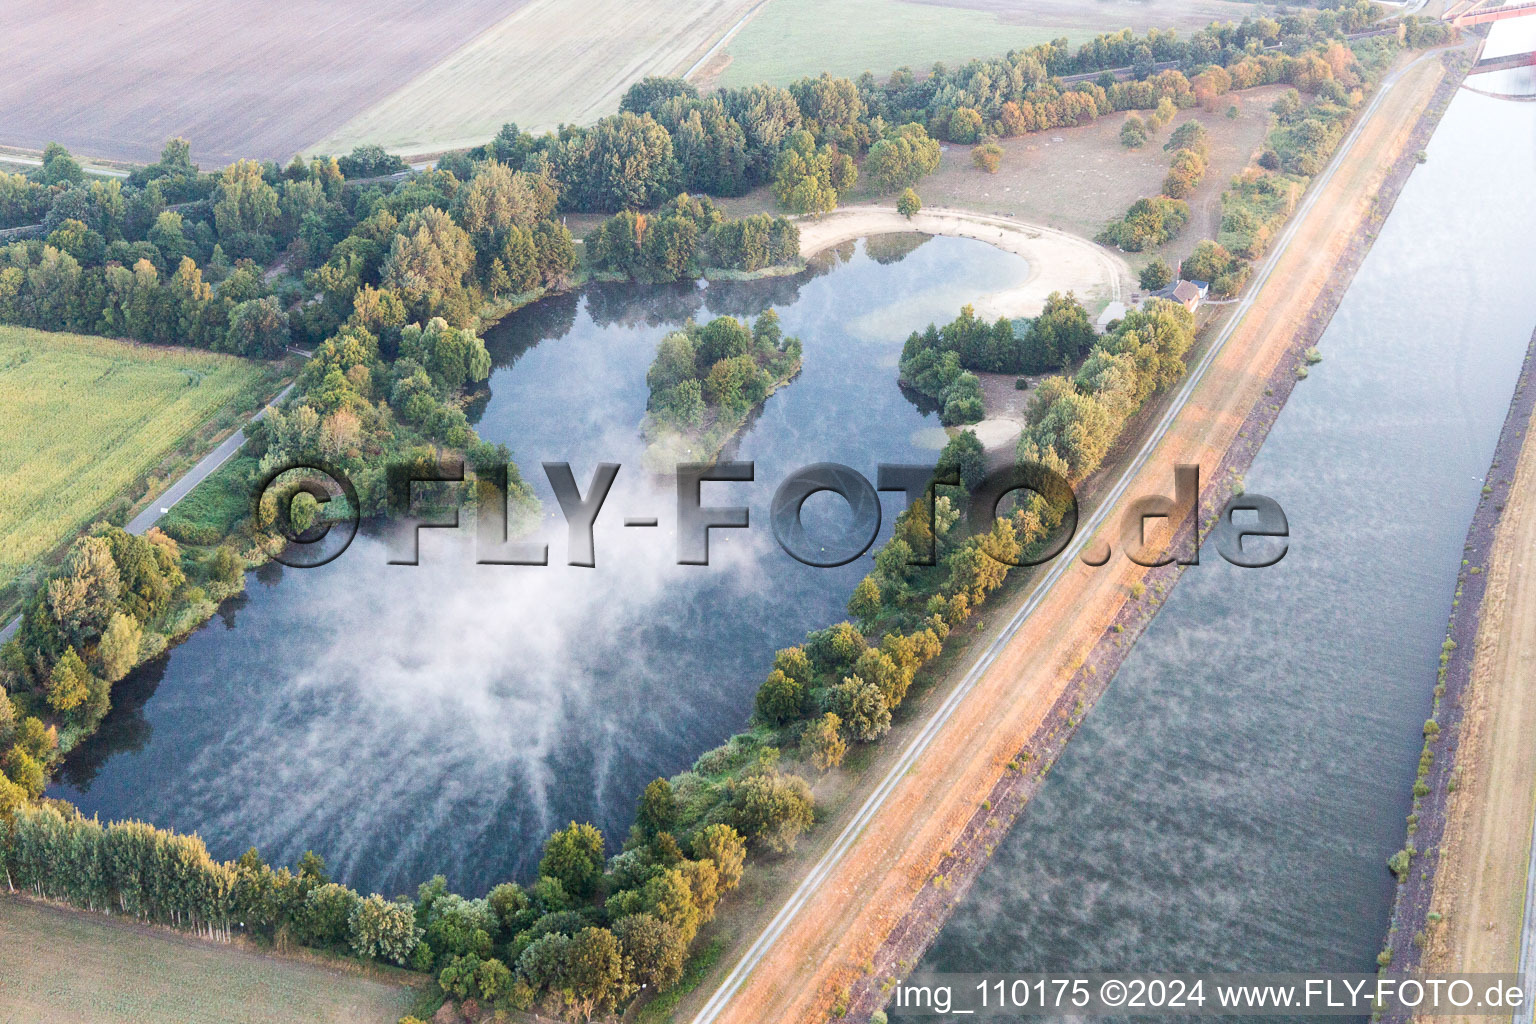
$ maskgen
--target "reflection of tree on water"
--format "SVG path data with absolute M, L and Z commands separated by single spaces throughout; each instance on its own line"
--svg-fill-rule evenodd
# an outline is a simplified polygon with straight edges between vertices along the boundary
M 920 412 L 925 415 L 935 414 L 941 411 L 940 403 L 921 392 L 905 384 L 898 381 L 898 387 L 902 395 Z
M 100 770 L 110 758 L 117 754 L 137 752 L 145 747 L 152 734 L 152 727 L 143 714 L 143 708 L 156 691 L 165 673 L 168 659 L 161 656 L 139 667 L 112 687 L 112 708 L 94 734 L 70 752 L 59 770 L 59 781 L 81 792 L 88 792 Z
M 865 254 L 878 263 L 887 265 L 899 262 L 918 248 L 932 240 L 933 236 L 914 232 L 874 235 L 865 240 Z
M 512 313 L 486 333 L 484 340 L 495 370 L 510 368 L 527 352 L 544 341 L 562 338 L 572 330 L 582 305 L 595 326 L 658 327 L 680 325 L 708 314 L 751 318 L 773 306 L 787 306 L 797 302 L 802 285 L 828 272 L 836 262 L 846 262 L 856 251 L 851 242 L 811 261 L 807 270 L 797 274 L 748 280 L 717 280 L 702 288 L 696 281 L 671 284 L 595 283 L 581 290 L 544 298 Z M 472 423 L 488 396 L 476 395 L 467 411 Z M 901 258 L 895 255 L 881 261 L 888 262 Z

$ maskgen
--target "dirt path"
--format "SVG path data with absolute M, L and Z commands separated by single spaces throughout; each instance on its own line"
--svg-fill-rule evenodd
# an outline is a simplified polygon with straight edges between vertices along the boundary
M 1432 904 L 1441 919 L 1425 957 L 1426 966 L 1437 971 L 1513 973 L 1519 960 L 1533 819 L 1536 814 L 1536 622 L 1536 571 L 1536 527 L 1536 444 L 1524 444 L 1492 546 L 1470 680 L 1465 696 L 1456 761 L 1456 791 L 1450 796 L 1440 864 L 1437 869 Z M 1494 469 L 1489 482 L 1508 474 Z M 1525 420 L 1526 438 L 1536 418 Z
M 787 920 L 783 912 L 771 927 L 775 940 L 750 952 L 751 968 L 734 978 L 735 998 L 712 1000 L 698 1021 L 819 1021 L 872 968 L 881 976 L 898 968 L 876 959 L 916 899 L 948 887 L 935 875 L 1021 749 L 1056 739 L 1050 714 L 1092 650 L 1121 611 L 1146 570 L 1118 556 L 1097 570 L 1075 561 L 1048 575 L 1020 612 L 1028 615 L 977 678 L 961 680 L 964 702 L 955 701 L 926 743 L 923 753 L 895 778 L 883 780 L 878 809 L 855 817 L 849 828 L 856 840 L 834 863 L 818 865 L 808 882 L 814 891 Z M 1437 60 L 1423 60 L 1392 84 L 1294 230 L 1293 237 L 1235 331 L 1211 359 L 1197 385 L 1148 458 L 1111 495 L 1108 523 L 1119 523 L 1119 498 L 1171 493 L 1174 464 L 1201 464 L 1209 498 L 1229 482 L 1213 478 L 1250 413 L 1264 400 L 1273 374 L 1288 372 L 1299 327 L 1333 280 L 1334 269 L 1369 210 L 1379 188 L 1444 72 Z M 935 898 L 944 905 L 958 896 L 945 890 Z
M 1121 299 L 1135 287 L 1130 268 L 1121 257 L 1107 249 L 1069 233 L 1008 218 L 943 208 L 928 208 L 908 219 L 889 206 L 854 206 L 799 221 L 802 257 L 807 258 L 837 244 L 875 234 L 913 232 L 978 239 L 1025 258 L 1029 264 L 1026 278 L 1010 288 L 980 297 L 973 304 L 978 315 L 985 318 L 1037 316 L 1051 292 L 1073 292 L 1094 312 L 1104 302 Z

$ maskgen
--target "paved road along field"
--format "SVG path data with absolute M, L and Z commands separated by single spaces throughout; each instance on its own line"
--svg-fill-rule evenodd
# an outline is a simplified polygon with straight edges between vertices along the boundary
M 200 483 L 231 458 L 246 442 L 245 428 L 239 428 L 129 522 L 125 528 L 130 534 L 143 535 L 178 502 Z M 247 426 L 265 417 L 268 406 L 280 403 L 292 389 L 291 383 L 252 416 Z M 20 618 L 14 618 L 0 629 L 0 643 L 4 643 L 16 632 Z

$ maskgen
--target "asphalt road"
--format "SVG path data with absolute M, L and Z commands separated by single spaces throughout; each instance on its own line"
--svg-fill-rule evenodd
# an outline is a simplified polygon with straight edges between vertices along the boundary
M 1379 109 L 1381 102 L 1406 72 L 1425 59 L 1439 59 L 1439 50 L 1424 54 L 1386 78 L 1352 130 L 1308 192 L 1232 316 L 1198 364 L 1188 373 L 1185 382 L 1132 462 L 1125 467 L 1113 487 L 1089 519 L 1080 525 L 1070 545 L 1057 557 L 1052 567 L 998 636 L 982 652 L 965 675 L 936 710 L 862 806 L 694 1018 L 694 1024 L 712 1024 L 802 908 L 817 896 L 821 885 L 844 858 L 866 826 L 1025 621 L 1094 536 L 1138 472 L 1142 469 L 1235 329 L 1240 324 L 1338 167 L 1348 157 L 1364 128 Z

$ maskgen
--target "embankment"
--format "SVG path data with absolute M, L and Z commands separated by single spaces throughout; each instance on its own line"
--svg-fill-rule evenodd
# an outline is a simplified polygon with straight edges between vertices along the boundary
M 1176 572 L 1146 569 L 1118 556 L 1103 567 L 1068 565 L 938 729 L 921 757 L 892 787 L 847 854 L 827 869 L 817 896 L 786 923 L 715 1020 L 819 1021 L 841 1003 L 850 1019 L 865 1020 L 882 1001 L 881 980 L 904 974 L 979 868 L 987 847 L 1005 829 L 1093 696 L 1103 688 L 1131 638 L 1123 631 L 1144 626 Z M 1132 474 L 1123 493 L 1129 498 L 1170 491 L 1174 464 L 1197 463 L 1208 486 L 1202 502 L 1211 512 L 1225 501 L 1233 474 L 1248 463 L 1294 380 L 1298 354 L 1319 335 L 1395 194 L 1435 116 L 1414 119 L 1432 102 L 1445 74 L 1437 60 L 1420 60 L 1395 81 L 1304 215 L 1244 320 L 1212 359 L 1202 378 L 1152 454 Z M 1015 772 L 1021 745 L 1032 759 Z
M 1148 570 L 1143 577 L 1144 599 L 1126 601 L 1085 658 L 1041 726 L 1020 751 L 937 870 L 945 884 L 926 886 L 877 956 L 875 974 L 857 985 L 849 1019 L 864 1020 L 884 1002 L 880 980 L 898 974 L 897 965 L 918 962 L 983 866 L 991 850 L 1002 840 L 1093 703 L 1103 692 L 1186 568 L 1173 564 Z M 1253 405 L 1211 474 L 1210 463 L 1202 462 L 1201 532 L 1209 531 L 1237 480 L 1247 472 L 1298 380 L 1296 367 L 1304 365 L 1303 353 L 1320 339 L 1399 194 L 1460 81 L 1459 72 L 1441 77 L 1426 108 L 1406 134 L 1371 150 L 1392 164 L 1353 231 L 1339 233 L 1346 242 L 1316 289 L 1318 274 L 1313 262 L 1299 279 L 1287 253 L 1268 288 L 1281 292 L 1289 282 L 1309 290 L 1295 295 L 1296 303 L 1270 306 L 1261 322 L 1257 306 L 1227 345 L 1242 344 L 1246 333 L 1283 331 L 1288 310 L 1301 314 L 1291 323 L 1302 323 L 1270 367 L 1261 401 Z M 1310 218 L 1336 216 L 1359 192 L 1333 200 L 1323 195 Z M 1301 305 L 1308 293 L 1311 306 Z
M 1536 581 L 1522 564 L 1536 546 L 1536 447 L 1526 442 L 1536 414 L 1536 389 L 1530 386 L 1536 343 L 1535 332 L 1485 480 L 1485 489 L 1468 530 L 1433 718 L 1439 730 L 1427 744 L 1435 757 L 1416 802 L 1407 846 L 1416 850 L 1398 894 L 1385 947 L 1391 951 L 1391 974 L 1418 970 L 1485 973 L 1513 973 L 1520 959 L 1536 786 L 1536 679 L 1527 666 L 1536 653 Z M 1409 1015 L 1388 1013 L 1386 1020 L 1407 1020 Z

